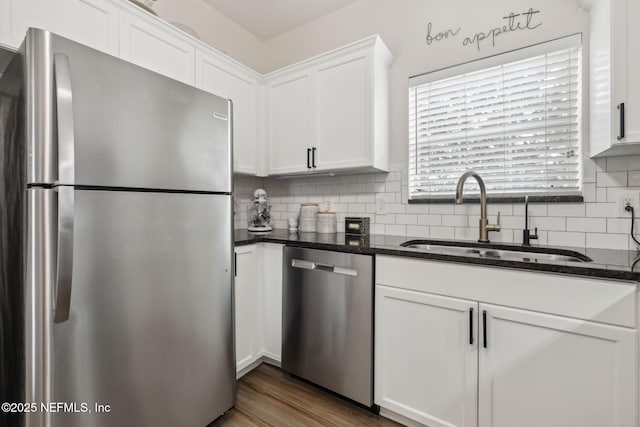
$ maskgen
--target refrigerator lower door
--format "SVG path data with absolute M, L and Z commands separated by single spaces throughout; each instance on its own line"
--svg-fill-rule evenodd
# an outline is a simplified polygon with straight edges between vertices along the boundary
M 205 426 L 234 405 L 235 391 L 232 309 L 232 209 L 230 196 L 203 194 L 75 190 L 75 200 L 73 277 L 69 320 L 53 324 L 53 401 L 77 404 L 52 415 L 53 426 Z

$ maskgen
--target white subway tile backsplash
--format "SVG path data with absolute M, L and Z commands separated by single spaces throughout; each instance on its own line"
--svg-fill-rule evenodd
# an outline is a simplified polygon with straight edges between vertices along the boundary
M 640 156 L 622 156 L 620 157 L 613 157 L 607 158 L 606 168 L 607 172 L 613 172 L 620 171 L 625 172 L 631 170 L 640 170 Z
M 417 215 L 415 214 L 396 214 L 396 224 L 409 225 L 417 225 Z
M 430 226 L 429 229 L 429 237 L 437 239 L 455 239 L 455 227 L 448 227 Z
M 586 217 L 598 217 L 605 218 L 609 217 L 614 216 L 614 214 L 616 203 L 590 203 L 586 205 Z
M 529 228 L 535 228 L 542 229 L 550 231 L 566 231 L 566 217 L 531 217 L 529 223 Z
M 560 216 L 581 217 L 585 216 L 586 209 L 584 203 L 549 203 L 547 209 L 547 216 Z
M 596 183 L 596 167 L 595 162 L 591 159 L 587 157 L 583 157 L 583 183 Z
M 599 187 L 623 187 L 627 186 L 627 171 L 623 172 L 601 172 L 597 173 L 597 183 Z
M 452 199 L 449 203 L 409 204 L 406 167 L 395 167 L 390 173 L 375 173 L 329 177 L 303 177 L 287 180 L 240 176 L 235 176 L 235 208 L 234 225 L 238 228 L 246 228 L 246 206 L 250 205 L 255 188 L 266 188 L 271 202 L 274 224 L 278 227 L 286 227 L 286 219 L 299 213 L 300 203 L 315 202 L 338 213 L 338 230 L 344 231 L 344 219 L 346 215 L 369 216 L 371 232 L 375 234 L 389 234 L 427 238 L 476 240 L 478 236 L 479 203 L 454 204 Z M 620 190 L 637 192 L 640 198 L 640 155 L 614 158 L 583 159 L 582 193 L 585 203 L 529 203 L 530 228 L 538 227 L 538 239 L 533 245 L 588 246 L 619 249 L 636 248 L 629 237 L 630 219 L 616 211 L 617 194 Z M 497 242 L 521 243 L 524 224 L 524 203 L 488 203 L 489 222 L 494 223 L 500 211 L 502 231 L 490 233 L 490 240 Z M 385 200 L 385 215 L 376 215 L 378 199 Z
M 623 234 L 616 234 L 594 233 L 586 233 L 586 243 L 587 247 L 593 247 L 610 249 L 614 249 L 627 248 L 629 243 L 628 240 L 628 236 Z
M 399 203 L 387 203 L 386 206 L 386 212 L 389 213 L 405 213 L 406 211 L 406 205 Z
M 468 218 L 467 216 L 459 215 L 443 215 L 442 218 L 442 225 L 445 226 L 451 226 L 464 227 L 468 226 Z
M 632 171 L 628 171 L 628 185 L 631 187 L 636 187 L 640 186 L 640 171 L 636 170 Z
M 582 188 L 582 192 L 584 200 L 585 203 L 594 202 L 596 202 L 596 184 L 594 183 L 584 183 Z
M 442 225 L 442 216 L 440 215 L 429 214 L 427 215 L 419 215 L 418 218 L 418 224 L 421 225 L 427 225 L 432 226 L 430 225 L 438 226 Z
M 577 232 L 569 232 L 547 231 L 547 240 L 549 245 L 578 247 L 585 247 L 585 233 Z
M 406 209 L 406 213 L 421 214 L 428 214 L 429 212 L 429 205 L 425 204 L 407 204 Z
M 376 215 L 375 218 L 375 223 L 382 224 L 395 224 L 395 214 L 387 214 L 385 215 Z
M 360 203 L 375 203 L 375 195 L 373 194 L 358 194 L 357 197 L 357 202 Z
M 603 233 L 607 232 L 607 224 L 606 219 L 602 218 L 575 218 L 568 217 L 566 220 L 566 230 L 569 231 L 588 232 Z
M 433 204 L 431 205 L 430 206 L 430 213 L 433 214 L 443 214 L 447 215 L 454 214 L 455 210 L 453 204 Z
M 408 225 L 406 230 L 407 232 L 407 236 L 410 236 L 426 238 L 429 236 L 429 227 L 427 226 L 415 225 Z
M 385 228 L 385 234 L 390 235 L 401 236 L 405 236 L 407 235 L 406 230 L 406 226 L 404 225 L 386 225 Z
M 401 184 L 399 181 L 395 181 L 393 182 L 387 182 L 385 185 L 385 191 L 390 192 L 400 192 L 401 190 Z

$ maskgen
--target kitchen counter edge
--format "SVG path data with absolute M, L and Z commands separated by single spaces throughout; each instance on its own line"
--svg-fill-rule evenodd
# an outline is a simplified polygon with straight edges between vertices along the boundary
M 408 257 L 439 261 L 489 266 L 574 275 L 596 278 L 640 282 L 640 253 L 623 250 L 576 248 L 565 248 L 577 251 L 593 259 L 593 262 L 586 263 L 572 262 L 529 262 L 486 258 L 475 256 L 464 256 L 400 247 L 401 243 L 410 240 L 421 239 L 417 237 L 403 236 L 371 235 L 363 239 L 360 244 L 355 245 L 357 238 L 351 238 L 351 244 L 346 244 L 347 240 L 344 233 L 321 234 L 317 233 L 291 233 L 285 229 L 274 229 L 271 233 L 255 234 L 243 229 L 235 229 L 234 234 L 235 247 L 264 242 L 315 249 L 371 255 L 387 255 Z

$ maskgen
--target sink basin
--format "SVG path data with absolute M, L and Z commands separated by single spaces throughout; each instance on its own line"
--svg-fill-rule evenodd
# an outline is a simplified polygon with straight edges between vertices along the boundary
M 416 249 L 419 249 L 430 252 L 439 252 L 453 255 L 468 256 L 474 256 L 486 258 L 521 261 L 528 262 L 543 262 L 547 261 L 558 262 L 592 262 L 590 258 L 578 252 L 568 250 L 548 248 L 532 248 L 508 245 L 492 245 L 492 247 L 463 242 L 458 243 L 450 242 L 443 242 L 424 240 L 412 240 L 403 243 L 399 246 Z

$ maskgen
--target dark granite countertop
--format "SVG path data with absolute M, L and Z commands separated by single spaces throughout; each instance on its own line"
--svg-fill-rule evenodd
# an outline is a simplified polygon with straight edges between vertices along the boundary
M 514 260 L 486 257 L 476 254 L 457 255 L 449 253 L 445 250 L 426 250 L 406 248 L 399 245 L 405 241 L 422 239 L 417 237 L 371 235 L 364 239 L 353 238 L 342 233 L 329 234 L 311 233 L 291 233 L 285 229 L 276 229 L 266 234 L 255 234 L 244 230 L 235 230 L 235 245 L 239 246 L 262 242 L 278 243 L 293 246 L 365 254 L 380 254 L 428 259 L 442 261 L 494 266 L 592 277 L 635 281 L 640 283 L 640 253 L 632 251 L 585 248 L 552 247 L 556 249 L 576 251 L 591 258 L 594 262 L 550 261 L 532 261 Z M 490 243 L 481 245 L 485 248 L 507 248 L 507 245 Z M 547 247 L 540 245 L 533 245 L 532 250 L 539 250 Z M 466 241 L 462 244 L 473 244 L 475 243 Z M 450 245 L 451 241 L 440 241 Z M 439 241 L 429 239 L 433 244 Z

